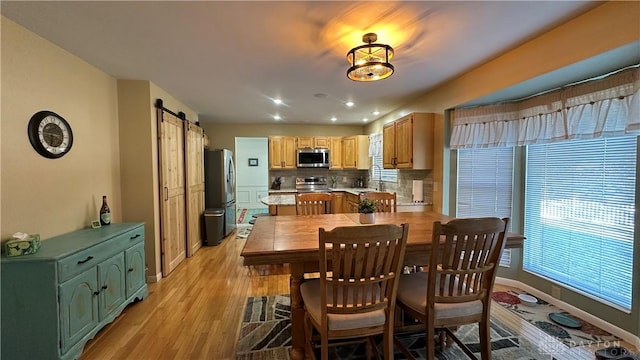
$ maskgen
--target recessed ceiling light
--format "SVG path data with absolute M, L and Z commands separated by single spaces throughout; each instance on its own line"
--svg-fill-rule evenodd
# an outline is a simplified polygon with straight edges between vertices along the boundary
M 349 101 L 344 104 L 348 107 L 352 107 L 356 104 L 354 103 L 355 102 Z
M 375 110 L 372 114 L 376 116 L 380 114 L 380 112 L 376 110 L 376 112 Z
M 337 118 L 334 116 L 333 118 L 332 116 L 330 120 L 333 122 L 337 121 Z
M 368 120 L 368 118 L 363 118 L 362 120 L 363 122 L 367 122 Z
M 278 115 L 274 115 L 273 118 L 275 120 L 281 120 L 281 117 Z
M 272 100 L 274 104 L 279 105 L 283 104 L 282 103 L 282 100 L 278 98 L 276 98 Z
M 314 94 L 314 97 L 319 98 L 327 98 L 328 96 L 328 94 L 322 93 L 318 93 Z

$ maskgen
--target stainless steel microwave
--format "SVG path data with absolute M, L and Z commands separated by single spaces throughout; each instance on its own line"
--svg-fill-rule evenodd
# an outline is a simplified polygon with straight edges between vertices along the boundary
M 314 149 L 308 148 L 310 149 L 301 149 L 297 150 L 297 168 L 329 168 L 330 162 L 329 150 L 320 148 Z

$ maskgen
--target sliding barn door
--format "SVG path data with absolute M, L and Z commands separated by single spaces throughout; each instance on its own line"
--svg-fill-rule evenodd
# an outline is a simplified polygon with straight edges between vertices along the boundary
M 204 212 L 204 158 L 203 129 L 191 123 L 187 123 L 185 129 L 185 161 L 186 189 L 187 209 L 186 213 L 187 235 L 187 257 L 192 256 L 202 245 L 203 236 L 202 231 L 203 226 L 202 221 L 202 215 Z
M 185 259 L 186 255 L 185 203 L 184 144 L 183 121 L 171 114 L 158 109 L 159 167 L 161 190 L 161 224 L 162 272 L 165 277 L 172 271 Z

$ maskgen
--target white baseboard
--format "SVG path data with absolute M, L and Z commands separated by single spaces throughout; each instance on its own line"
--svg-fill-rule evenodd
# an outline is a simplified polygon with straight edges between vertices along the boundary
M 147 276 L 146 279 L 147 283 L 155 283 L 159 282 L 162 278 L 162 273 L 158 273 L 154 275 L 156 276 L 150 275 L 152 276 Z
M 495 283 L 518 288 L 527 292 L 574 315 L 595 325 L 608 332 L 621 338 L 625 341 L 633 345 L 638 349 L 640 349 L 640 337 L 605 321 L 576 307 L 565 302 L 519 281 L 500 277 L 496 277 Z

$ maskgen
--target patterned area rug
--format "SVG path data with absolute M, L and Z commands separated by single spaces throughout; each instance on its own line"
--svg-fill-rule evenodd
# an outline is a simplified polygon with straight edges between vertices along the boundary
M 236 234 L 236 238 L 243 239 L 249 238 L 248 237 L 252 230 L 252 226 L 250 225 L 238 225 L 237 231 Z
M 238 360 L 250 360 L 289 359 L 290 338 L 290 300 L 288 295 L 253 297 L 248 298 L 240 334 L 236 349 Z M 539 352 L 534 345 L 516 335 L 513 331 L 492 317 L 491 322 L 492 356 L 493 360 L 536 360 L 549 359 L 550 355 Z M 364 359 L 365 350 L 364 344 L 330 347 L 329 358 L 349 360 Z M 424 359 L 425 336 L 421 333 L 401 335 L 401 340 L 417 359 Z M 477 352 L 480 358 L 477 325 L 460 326 L 456 334 L 472 351 Z M 438 360 L 457 360 L 467 358 L 458 346 L 454 345 L 441 352 L 435 353 Z M 399 349 L 396 349 L 395 359 L 406 359 Z
M 551 304 L 539 299 L 536 305 L 530 306 L 522 304 L 518 297 L 519 294 L 527 294 L 525 291 L 518 290 L 503 292 L 494 292 L 492 295 L 493 300 L 550 335 L 556 338 L 569 347 L 581 346 L 596 343 L 606 343 L 620 340 L 619 338 L 585 321 L 574 316 Z M 558 313 L 576 320 L 580 323 L 574 324 L 580 328 L 574 328 L 560 325 L 549 318 L 551 313 Z
M 237 220 L 237 224 L 242 224 L 249 225 L 249 221 L 252 219 L 254 214 L 267 213 L 269 209 L 263 208 L 250 209 L 244 208 L 240 208 L 238 209 L 237 210 L 236 218 Z

